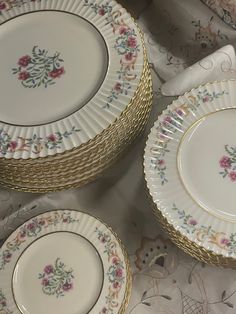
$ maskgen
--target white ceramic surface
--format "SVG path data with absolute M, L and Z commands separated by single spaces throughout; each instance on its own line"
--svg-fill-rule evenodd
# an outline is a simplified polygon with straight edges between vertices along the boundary
M 1 69 L 0 78 L 0 92 L 3 100 L 0 105 L 0 157 L 19 159 L 36 158 L 56 154 L 77 147 L 93 138 L 104 130 L 118 118 L 130 102 L 137 88 L 143 69 L 143 51 L 141 38 L 138 30 L 129 13 L 114 1 L 72 0 L 36 0 L 13 0 L 2 5 L 0 12 L 0 65 Z
M 47 314 L 56 313 L 60 314 L 109 313 L 120 313 L 120 308 L 124 308 L 129 292 L 129 267 L 127 259 L 119 241 L 109 228 L 95 218 L 87 214 L 73 210 L 59 210 L 46 213 L 33 218 L 20 227 L 9 237 L 0 250 L 0 291 L 5 296 L 8 313 L 16 314 L 20 313 L 25 314 Z
M 193 241 L 209 250 L 221 255 L 236 257 L 236 250 L 235 227 L 236 219 L 234 206 L 236 199 L 236 157 L 235 134 L 236 108 L 234 101 L 236 94 L 236 80 L 230 80 L 201 86 L 178 98 L 160 116 L 152 129 L 146 145 L 144 163 L 146 180 L 151 195 L 158 208 L 171 224 L 183 234 Z

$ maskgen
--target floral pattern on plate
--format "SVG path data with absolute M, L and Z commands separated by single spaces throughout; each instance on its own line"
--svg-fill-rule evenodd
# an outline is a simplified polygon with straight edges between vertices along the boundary
M 185 210 L 180 209 L 174 204 L 172 208 L 172 210 L 176 212 L 180 221 L 180 225 L 181 229 L 190 234 L 194 235 L 198 241 L 202 243 L 206 241 L 207 242 L 212 243 L 218 247 L 224 250 L 230 255 L 235 254 L 236 252 L 236 233 L 231 233 L 229 237 L 223 232 L 214 230 L 211 226 L 199 225 L 198 221 L 191 215 L 190 214 L 186 214 Z
M 35 237 L 44 229 L 46 229 L 50 226 L 54 226 L 61 223 L 66 224 L 76 223 L 79 222 L 71 217 L 71 213 L 67 212 L 59 213 L 55 212 L 53 215 L 37 218 L 33 218 L 29 223 L 25 223 L 20 229 L 18 233 L 15 238 L 6 243 L 6 249 L 0 252 L 0 271 L 4 269 L 5 265 L 11 261 L 13 255 L 28 238 Z
M 22 6 L 24 4 L 30 2 L 39 2 L 42 0 L 1 0 L 0 3 L 0 15 L 5 11 L 7 11 L 13 8 Z
M 125 280 L 125 275 L 124 266 L 122 261 L 117 252 L 117 247 L 116 242 L 114 242 L 109 234 L 102 232 L 97 227 L 95 231 L 97 234 L 99 239 L 105 248 L 104 253 L 106 253 L 108 257 L 108 261 L 110 264 L 107 274 L 108 279 L 110 284 L 109 289 L 109 294 L 106 299 L 106 306 L 98 314 L 113 314 L 114 312 L 113 310 L 119 306 L 119 304 L 117 301 L 119 293 L 123 284 Z
M 222 176 L 224 178 L 228 177 L 232 182 L 236 182 L 236 147 L 225 145 L 225 150 L 227 154 L 228 155 L 221 156 L 223 157 L 219 160 L 219 164 L 222 169 L 223 167 L 223 171 L 219 172 Z
M 109 96 L 108 95 L 108 100 L 104 108 L 109 108 L 114 99 L 118 99 L 121 94 L 127 95 L 131 87 L 131 82 L 137 77 L 134 70 L 136 61 L 137 61 L 138 53 L 140 50 L 138 43 L 136 31 L 128 26 L 123 19 L 120 19 L 121 15 L 122 15 L 120 11 L 113 11 L 113 7 L 108 2 L 102 5 L 98 4 L 94 1 L 84 0 L 84 5 L 92 8 L 95 13 L 101 16 L 105 16 L 106 23 L 111 25 L 114 34 L 117 35 L 115 42 L 114 48 L 121 57 L 120 62 L 121 66 L 119 71 L 117 71 L 118 79 L 114 85 Z
M 64 139 L 70 138 L 73 134 L 82 131 L 74 126 L 70 131 L 51 133 L 44 138 L 38 137 L 35 133 L 32 138 L 18 137 L 18 140 L 13 140 L 11 136 L 7 132 L 0 128 L 0 154 L 4 156 L 9 152 L 26 151 L 31 150 L 36 156 L 45 148 L 49 149 L 49 150 L 57 148 L 61 148 L 61 144 L 62 144 Z
M 12 312 L 8 309 L 7 304 L 7 300 L 1 289 L 0 290 L 0 314 L 12 314 Z
M 168 147 L 168 144 L 171 139 L 171 135 L 177 131 L 182 129 L 182 125 L 184 121 L 184 117 L 188 115 L 190 111 L 194 111 L 203 103 L 212 102 L 215 100 L 228 93 L 225 91 L 216 93 L 215 91 L 211 93 L 205 89 L 206 90 L 200 91 L 194 96 L 191 95 L 188 99 L 189 102 L 183 103 L 173 110 L 169 110 L 165 115 L 162 121 L 161 121 L 156 129 L 157 131 L 157 140 L 153 146 L 150 150 L 152 157 L 150 165 L 150 169 L 156 170 L 159 177 L 162 185 L 168 182 L 168 179 L 166 175 L 166 170 L 167 170 L 165 158 L 166 153 L 169 153 L 170 151 Z
M 46 88 L 50 85 L 56 84 L 56 79 L 60 78 L 65 72 L 64 67 L 60 64 L 65 61 L 60 58 L 60 53 L 56 52 L 53 56 L 49 56 L 47 49 L 41 49 L 37 46 L 34 46 L 32 50 L 32 56 L 28 55 L 22 56 L 18 61 L 18 67 L 11 70 L 14 75 L 18 74 L 18 80 L 20 80 L 22 85 L 27 88 L 34 88 L 42 86 Z
M 57 258 L 54 264 L 55 265 L 50 264 L 45 266 L 43 272 L 44 273 L 40 273 L 38 278 L 41 280 L 42 290 L 45 294 L 50 295 L 51 295 L 58 297 L 56 298 L 65 296 L 65 294 L 73 289 L 73 277 L 74 279 L 73 270 L 71 269 L 67 270 L 65 264 L 59 259 L 61 258 Z

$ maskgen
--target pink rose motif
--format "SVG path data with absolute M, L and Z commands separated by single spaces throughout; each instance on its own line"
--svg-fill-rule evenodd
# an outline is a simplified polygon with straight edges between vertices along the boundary
M 123 276 L 123 270 L 120 268 L 118 268 L 115 273 L 117 278 L 118 276 L 119 278 Z
M 19 233 L 19 237 L 22 239 L 26 237 L 26 232 L 24 230 Z
M 51 274 L 52 273 L 54 269 L 52 265 L 47 265 L 46 267 L 45 265 L 44 272 L 47 274 Z
M 163 159 L 159 159 L 158 162 L 158 166 L 163 167 L 165 165 L 165 161 Z
M 63 223 L 68 223 L 69 222 L 69 218 L 63 218 Z
M 27 229 L 31 231 L 35 229 L 36 227 L 35 223 L 33 222 L 32 222 L 27 225 Z
M 236 171 L 231 171 L 229 174 L 229 176 L 231 180 L 232 181 L 236 181 Z
M 106 241 L 105 237 L 102 237 L 101 240 L 102 243 L 105 243 Z
M 133 58 L 133 53 L 129 52 L 130 53 L 125 54 L 125 58 L 127 61 L 131 61 Z
M 45 220 L 41 219 L 42 220 L 39 220 L 38 224 L 42 226 L 45 225 Z
M 128 31 L 128 29 L 126 27 L 122 26 L 119 28 L 119 34 L 122 35 L 127 33 Z
M 121 83 L 116 83 L 114 87 L 114 90 L 118 92 L 121 92 Z
M 31 61 L 31 57 L 27 55 L 26 55 L 22 57 L 18 60 L 18 65 L 22 67 L 27 67 L 28 65 Z
M 180 109 L 179 109 L 176 111 L 179 116 L 183 116 L 184 114 L 184 112 Z
M 204 103 L 209 101 L 210 100 L 208 96 L 204 96 L 206 97 L 202 97 L 204 98 L 202 99 Z
M 230 243 L 230 240 L 226 238 L 222 238 L 220 242 L 222 242 L 220 243 L 226 246 Z
M 99 9 L 98 13 L 100 16 L 104 16 L 105 15 L 105 11 L 102 7 L 101 9 Z
M 6 301 L 5 300 L 1 300 L 3 301 L 0 301 L 0 305 L 3 307 L 7 306 L 6 305 Z
M 170 116 L 166 116 L 163 120 L 163 123 L 164 125 L 168 124 L 172 122 L 172 118 Z
M 2 2 L 0 4 L 0 11 L 1 11 L 5 10 L 7 6 L 6 7 L 6 3 Z
M 66 282 L 63 286 L 63 290 L 67 292 L 68 291 L 72 289 L 73 289 L 73 284 L 71 283 Z
M 116 265 L 119 263 L 119 259 L 117 257 L 113 257 L 112 262 L 115 266 Z
M 135 48 L 137 45 L 137 41 L 135 37 L 131 36 L 130 36 L 127 41 L 127 43 L 128 47 Z
M 219 162 L 220 166 L 221 167 L 227 169 L 231 167 L 231 159 L 227 156 L 223 156 L 220 160 Z
M 119 286 L 119 282 L 114 282 L 113 285 L 114 290 L 115 289 L 119 288 L 120 284 Z
M 195 219 L 191 218 L 190 220 L 189 218 L 188 224 L 193 226 L 197 225 L 197 221 Z
M 14 151 L 17 147 L 18 143 L 15 141 L 11 141 L 8 145 L 8 146 L 10 150 L 10 151 Z
M 108 312 L 107 308 L 103 308 L 101 313 L 103 314 L 107 314 Z
M 47 136 L 47 139 L 51 141 L 52 142 L 56 142 L 57 139 L 55 135 L 53 134 L 49 134 L 51 135 Z
M 42 285 L 44 286 L 48 286 L 49 284 L 49 280 L 47 278 L 43 278 L 42 281 Z
M 23 71 L 19 73 L 18 79 L 23 81 L 29 78 L 30 76 L 30 75 L 27 71 Z
M 52 78 L 60 78 L 62 74 L 63 75 L 65 72 L 64 67 L 62 67 L 58 69 L 55 69 L 47 74 Z
M 12 256 L 13 255 L 9 252 L 8 251 L 5 255 L 4 253 L 4 260 L 7 262 L 9 262 Z

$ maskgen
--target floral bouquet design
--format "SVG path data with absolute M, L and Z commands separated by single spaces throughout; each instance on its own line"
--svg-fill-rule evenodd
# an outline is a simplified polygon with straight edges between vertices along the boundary
M 42 290 L 45 294 L 50 295 L 54 295 L 57 297 L 61 297 L 65 295 L 65 293 L 66 293 L 73 289 L 73 283 L 72 281 L 74 277 L 73 275 L 73 271 L 72 269 L 68 270 L 66 270 L 66 265 L 62 262 L 61 262 L 60 258 L 57 258 L 54 266 L 52 265 L 46 265 L 42 274 L 39 274 L 39 279 L 41 279 Z
M 219 172 L 223 177 L 223 178 L 228 177 L 232 182 L 236 182 L 236 147 L 229 147 L 229 145 L 225 145 L 225 150 L 227 154 L 228 155 L 224 155 L 219 161 L 220 167 L 223 168 L 223 171 Z
M 65 61 L 60 58 L 60 54 L 57 52 L 52 56 L 48 56 L 48 51 L 44 49 L 40 49 L 35 45 L 32 50 L 32 56 L 28 55 L 22 56 L 18 61 L 18 67 L 12 69 L 13 75 L 18 74 L 18 80 L 20 80 L 23 86 L 27 88 L 31 88 L 40 87 L 42 84 L 46 89 L 48 85 L 55 85 L 55 80 L 61 77 L 65 72 L 64 67 L 61 66 L 61 63 Z

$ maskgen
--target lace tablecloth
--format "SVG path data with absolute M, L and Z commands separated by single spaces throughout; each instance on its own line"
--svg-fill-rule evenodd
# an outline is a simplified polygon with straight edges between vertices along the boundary
M 127 314 L 162 313 L 170 314 L 231 313 L 236 313 L 236 271 L 220 269 L 205 265 L 186 255 L 172 244 L 161 231 L 153 215 L 146 195 L 142 164 L 145 142 L 150 129 L 160 112 L 171 102 L 173 98 L 161 97 L 160 88 L 162 82 L 170 78 L 187 66 L 211 52 L 228 43 L 234 44 L 236 37 L 236 31 L 224 22 L 200 0 L 139 0 L 121 1 L 132 13 L 143 30 L 148 51 L 150 64 L 152 69 L 154 89 L 154 101 L 153 108 L 146 131 L 130 148 L 125 157 L 111 169 L 99 180 L 81 189 L 43 195 L 34 195 L 1 190 L 0 195 L 1 206 L 0 213 L 0 239 L 2 240 L 18 225 L 28 218 L 49 209 L 62 208 L 81 209 L 99 217 L 112 226 L 122 240 L 126 247 L 132 264 L 133 276 L 133 286 L 130 304 L 127 310 Z

